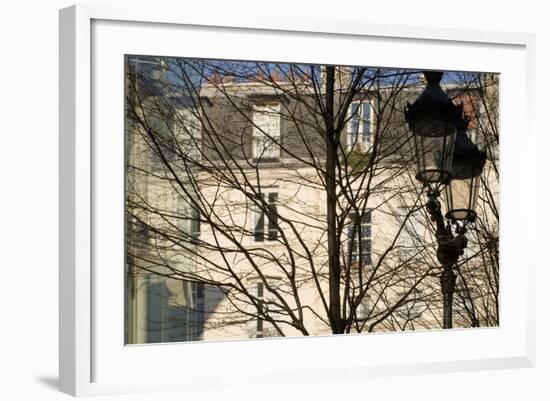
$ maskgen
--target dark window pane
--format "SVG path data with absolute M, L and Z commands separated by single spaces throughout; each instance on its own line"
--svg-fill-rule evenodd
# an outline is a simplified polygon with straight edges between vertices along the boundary
M 204 283 L 196 283 L 196 287 L 197 299 L 202 300 L 204 299 Z
M 362 258 L 365 263 L 370 264 L 371 262 L 371 240 L 369 239 L 364 239 L 362 242 Z
M 369 212 L 365 212 L 362 219 L 363 223 L 367 223 L 370 224 L 371 222 L 371 211 L 367 211 Z

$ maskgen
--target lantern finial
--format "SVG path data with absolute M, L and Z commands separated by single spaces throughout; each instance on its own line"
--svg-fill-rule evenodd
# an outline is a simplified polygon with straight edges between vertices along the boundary
M 443 75 L 443 72 L 439 71 L 423 71 L 423 74 L 426 81 L 428 85 L 435 85 L 439 86 L 441 80 Z

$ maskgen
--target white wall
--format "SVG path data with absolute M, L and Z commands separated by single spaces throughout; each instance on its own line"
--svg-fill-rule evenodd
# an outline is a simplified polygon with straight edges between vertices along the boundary
M 0 241 L 2 253 L 0 295 L 0 384 L 1 398 L 9 400 L 54 400 L 68 398 L 55 390 L 57 378 L 57 271 L 58 107 L 58 30 L 57 9 L 72 4 L 65 0 L 3 2 L 0 20 L 2 59 L 0 63 L 0 165 L 2 188 L 0 199 Z M 187 7 L 204 8 L 205 12 L 236 13 L 246 12 L 246 7 L 253 7 L 259 11 L 304 17 L 335 19 L 356 19 L 360 17 L 373 22 L 465 28 L 533 32 L 537 34 L 537 70 L 540 78 L 537 87 L 537 109 L 540 147 L 549 146 L 547 127 L 543 126 L 547 97 L 550 92 L 548 83 L 550 35 L 544 1 L 513 2 L 468 0 L 458 2 L 394 0 L 390 2 L 352 0 L 303 2 L 280 0 L 263 3 L 256 1 L 244 6 L 244 1 L 189 2 L 156 0 L 139 2 L 153 5 L 190 3 Z M 550 393 L 545 383 L 550 373 L 550 353 L 548 343 L 548 299 L 542 287 L 550 283 L 547 263 L 542 259 L 538 271 L 538 367 L 533 369 L 375 379 L 362 383 L 360 389 L 352 382 L 315 384 L 297 388 L 274 383 L 272 389 L 229 390 L 223 394 L 223 399 L 362 399 L 387 398 L 389 391 L 393 399 L 446 399 L 451 400 L 514 399 L 543 400 Z M 177 398 L 173 393 L 123 397 L 132 400 L 167 400 Z M 539 235 L 531 234 L 539 242 L 542 253 L 544 236 L 543 223 L 548 223 L 548 215 L 542 215 L 538 226 Z M 549 182 L 543 176 L 549 168 L 539 159 L 539 183 Z M 129 0 L 105 1 L 96 3 L 125 4 L 136 3 Z M 206 399 L 219 395 L 212 392 L 195 396 Z

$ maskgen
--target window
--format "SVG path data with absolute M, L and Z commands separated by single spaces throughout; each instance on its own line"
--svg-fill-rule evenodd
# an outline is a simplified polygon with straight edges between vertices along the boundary
M 146 131 L 145 129 L 141 135 L 146 138 L 150 134 L 154 136 L 155 140 L 158 145 L 158 150 L 155 146 L 150 154 L 151 167 L 155 169 L 165 169 L 165 159 L 168 163 L 172 163 L 177 160 L 176 145 L 175 147 L 176 139 L 172 130 L 171 132 L 172 124 L 171 119 L 164 111 L 161 105 L 151 105 L 144 111 L 144 117 L 148 127 Z
M 428 234 L 427 232 L 428 222 L 426 222 L 423 214 L 416 213 L 408 214 L 415 206 L 405 206 L 403 207 L 399 207 L 398 213 L 399 217 L 397 221 L 399 226 L 403 225 L 397 242 L 398 250 L 398 256 L 401 263 L 408 261 L 418 256 L 422 252 L 425 239 Z
M 184 161 L 198 161 L 201 157 L 201 121 L 197 110 L 191 106 L 182 107 L 172 112 L 171 108 L 177 106 L 186 99 L 179 99 L 177 105 L 167 105 L 161 104 L 152 106 L 147 114 L 147 122 L 152 129 L 159 147 L 159 150 L 154 151 L 152 160 L 154 168 L 165 168 L 165 162 L 161 159 L 161 154 L 168 163 L 174 165 Z
M 372 104 L 366 100 L 364 101 L 355 101 L 351 103 L 349 110 L 349 114 L 347 128 L 347 149 L 349 150 L 368 151 L 372 144 Z
M 280 156 L 280 104 L 270 104 L 268 105 L 258 105 L 254 106 L 253 115 L 253 132 L 252 155 L 254 159 L 278 159 Z
M 276 319 L 277 315 L 276 304 L 276 298 L 273 293 L 268 291 L 263 281 L 251 282 L 251 294 L 255 299 L 255 306 L 253 303 L 251 312 L 254 317 L 249 324 L 249 337 L 254 338 L 274 337 L 279 335 L 275 327 L 272 323 L 265 319 L 266 315 Z M 277 279 L 270 278 L 268 282 L 269 287 L 274 291 L 277 291 Z
M 193 283 L 193 300 L 194 304 L 192 310 L 192 315 L 191 319 L 193 327 L 193 334 L 197 339 L 201 339 L 203 334 L 204 329 L 205 315 L 205 287 L 204 283 L 196 282 L 198 283 Z
M 200 210 L 191 201 L 188 196 L 177 191 L 168 186 L 164 188 L 164 196 L 167 201 L 172 203 L 166 203 L 166 210 L 176 214 L 173 223 L 174 227 L 182 233 L 191 242 L 196 242 L 200 236 L 201 227 L 200 226 L 201 221 Z
M 266 194 L 262 193 L 258 201 L 259 205 L 255 205 L 254 210 L 254 241 L 259 242 L 266 240 L 272 241 L 277 240 L 279 232 L 278 231 L 278 217 L 277 208 L 278 192 L 271 192 L 267 194 L 267 203 L 266 200 Z
M 178 142 L 173 144 L 176 148 L 177 152 L 181 151 L 182 155 L 188 160 L 198 161 L 201 157 L 201 122 L 198 110 L 191 107 L 186 107 L 178 110 L 174 118 L 174 125 L 173 130 L 175 138 Z
M 412 320 L 420 318 L 426 307 L 425 303 L 422 300 L 422 295 L 420 291 L 415 288 L 409 294 L 409 290 L 404 290 L 397 293 L 398 300 L 402 302 L 396 310 L 396 314 L 400 319 L 407 320 Z
M 257 294 L 258 300 L 257 302 L 259 311 L 263 312 L 264 308 L 263 291 L 264 293 L 264 284 L 262 283 L 257 283 Z M 256 338 L 260 338 L 263 337 L 263 331 L 264 329 L 263 324 L 264 320 L 262 316 L 258 315 L 256 318 Z
M 196 207 L 192 206 L 191 205 L 190 227 L 190 234 L 193 240 L 197 241 L 200 236 L 201 229 L 200 226 L 200 212 Z
M 349 244 L 349 249 L 348 251 L 351 265 L 370 264 L 372 263 L 371 251 L 372 243 L 372 236 L 371 211 L 366 211 L 362 217 L 359 225 L 357 222 L 355 216 L 352 216 L 350 225 L 348 227 L 347 232 Z
M 356 309 L 356 317 L 358 321 L 364 321 L 368 318 L 370 310 L 370 305 L 369 298 L 365 295 L 364 295 Z

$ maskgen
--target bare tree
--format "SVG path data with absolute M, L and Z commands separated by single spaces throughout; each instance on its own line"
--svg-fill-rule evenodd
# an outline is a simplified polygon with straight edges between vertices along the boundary
M 481 177 L 481 184 L 477 208 L 478 216 L 469 236 L 470 250 L 459 270 L 459 290 L 457 300 L 457 312 L 466 326 L 494 326 L 499 324 L 499 164 L 499 74 L 460 74 L 461 88 L 456 95 L 467 99 L 471 116 L 471 132 L 480 147 L 486 150 L 488 157 L 486 166 Z
M 427 229 L 415 234 L 418 246 L 405 252 L 402 239 L 422 212 L 421 192 L 410 178 L 412 151 L 403 120 L 403 104 L 422 87 L 415 71 L 387 69 L 184 59 L 163 59 L 164 67 L 153 72 L 135 67 L 129 59 L 127 67 L 127 249 L 129 275 L 150 274 L 188 284 L 189 291 L 202 292 L 202 297 L 181 303 L 201 314 L 195 330 L 237 330 L 246 324 L 254 335 L 310 335 L 325 329 L 335 334 L 434 326 L 420 316 L 433 307 L 434 289 L 427 285 L 437 266 Z M 396 200 L 411 206 L 396 213 Z M 480 238 L 479 246 L 485 250 L 485 241 Z

